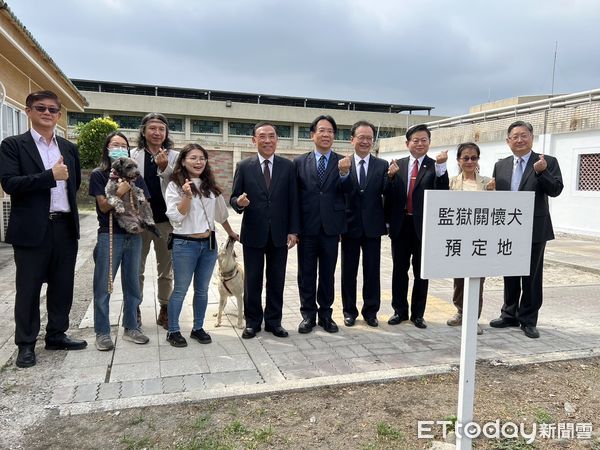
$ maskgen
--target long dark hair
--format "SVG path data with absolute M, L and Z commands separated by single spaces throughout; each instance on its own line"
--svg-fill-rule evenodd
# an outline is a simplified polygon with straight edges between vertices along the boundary
M 128 151 L 130 147 L 129 142 L 126 136 L 122 133 L 118 131 L 115 131 L 108 134 L 105 140 L 102 151 L 101 155 L 100 164 L 98 170 L 105 172 L 109 172 L 111 169 L 111 161 L 109 155 L 109 151 L 108 146 L 110 142 L 113 137 L 118 136 L 124 139 L 127 145 Z
M 186 179 L 192 179 L 184 165 L 184 161 L 189 153 L 194 150 L 200 150 L 206 160 L 204 171 L 200 174 L 201 186 L 201 194 L 205 197 L 210 197 L 210 193 L 213 193 L 216 197 L 222 193 L 222 189 L 216 184 L 215 178 L 210 166 L 208 153 L 200 144 L 190 143 L 185 146 L 180 152 L 175 164 L 171 178 L 174 183 L 181 188 L 185 183 Z M 199 191 L 193 183 L 191 187 L 193 195 L 200 195 Z
M 165 125 L 166 129 L 165 139 L 161 145 L 165 149 L 169 149 L 173 147 L 173 142 L 169 136 L 169 129 L 168 120 L 163 114 L 157 113 L 150 113 L 143 117 L 140 127 L 137 141 L 137 145 L 139 149 L 144 149 L 148 148 L 147 141 L 145 137 L 145 133 L 146 127 L 150 121 L 157 121 L 161 122 Z

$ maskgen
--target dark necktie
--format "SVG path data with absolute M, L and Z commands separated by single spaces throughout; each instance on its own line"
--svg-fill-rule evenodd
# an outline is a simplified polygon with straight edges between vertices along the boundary
M 270 187 L 271 177 L 269 166 L 270 161 L 268 160 L 264 160 L 264 177 L 267 189 L 271 188 Z
M 359 186 L 361 190 L 364 190 L 366 186 L 366 179 L 365 162 L 364 160 L 360 160 L 359 165 L 360 165 L 359 172 Z
M 324 155 L 321 155 L 320 159 L 319 159 L 317 171 L 320 186 L 321 185 L 322 185 L 324 180 L 326 168 L 326 159 Z
M 415 160 L 413 166 L 410 178 L 408 195 L 407 200 L 407 214 L 413 214 L 413 194 L 417 176 L 418 174 L 418 160 Z

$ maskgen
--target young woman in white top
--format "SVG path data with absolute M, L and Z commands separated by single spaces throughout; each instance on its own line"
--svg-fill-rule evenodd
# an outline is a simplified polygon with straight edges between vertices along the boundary
M 495 179 L 479 175 L 478 170 L 479 168 L 480 150 L 476 143 L 469 142 L 459 144 L 457 151 L 457 161 L 461 172 L 456 176 L 450 179 L 449 189 L 459 191 L 472 191 L 495 190 Z M 464 292 L 464 278 L 456 278 L 454 282 L 453 302 L 458 312 L 446 322 L 448 326 L 458 326 L 462 325 L 463 300 Z M 482 276 L 480 288 L 478 317 L 480 316 L 483 302 L 483 289 L 484 279 Z M 484 332 L 478 324 L 478 335 Z
M 193 326 L 190 337 L 204 344 L 211 343 L 211 337 L 203 330 L 203 326 L 208 300 L 208 288 L 217 257 L 216 241 L 214 240 L 215 222 L 219 222 L 230 237 L 239 240 L 238 236 L 232 229 L 227 220 L 228 212 L 221 190 L 216 184 L 208 159 L 208 152 L 198 144 L 187 144 L 181 152 L 175 164 L 170 182 L 167 187 L 165 199 L 167 208 L 166 214 L 173 226 L 172 243 L 172 252 L 174 279 L 174 289 L 168 303 L 168 326 L 167 341 L 174 347 L 184 347 L 188 344 L 181 334 L 179 324 L 179 317 L 185 296 L 193 277 L 194 285 L 193 309 L 194 315 Z

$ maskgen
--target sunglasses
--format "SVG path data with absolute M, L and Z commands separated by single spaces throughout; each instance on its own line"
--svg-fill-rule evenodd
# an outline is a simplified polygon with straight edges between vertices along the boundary
M 478 160 L 479 158 L 479 156 L 473 156 L 469 157 L 467 156 L 465 157 L 461 157 L 460 159 L 465 162 L 473 161 L 474 162 Z
M 38 112 L 42 113 L 46 112 L 46 110 L 51 114 L 56 114 L 60 112 L 60 108 L 52 107 L 53 106 L 39 105 L 33 105 L 32 108 L 36 110 Z

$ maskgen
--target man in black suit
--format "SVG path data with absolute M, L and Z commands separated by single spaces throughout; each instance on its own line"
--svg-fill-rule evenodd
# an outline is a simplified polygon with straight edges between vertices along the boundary
M 299 333 L 309 333 L 317 324 L 330 333 L 338 332 L 338 328 L 332 317 L 332 307 L 334 299 L 334 279 L 338 253 L 338 244 L 341 234 L 346 230 L 345 211 L 345 202 L 337 163 L 343 157 L 331 150 L 338 126 L 332 116 L 320 115 L 310 125 L 311 137 L 315 145 L 315 150 L 300 156 L 294 160 L 296 170 L 300 211 L 300 232 L 298 250 L 298 281 L 302 315 L 303 319 L 298 328 Z M 318 289 L 317 286 L 317 269 L 318 271 Z
M 48 323 L 46 329 L 45 348 L 49 350 L 73 350 L 85 348 L 87 344 L 84 340 L 71 339 L 65 334 L 69 327 L 69 315 L 73 299 L 74 273 L 78 247 L 79 225 L 76 195 L 81 179 L 79 156 L 76 146 L 64 139 L 55 135 L 54 130 L 61 115 L 61 105 L 57 95 L 50 91 L 38 91 L 30 94 L 26 100 L 26 112 L 31 122 L 31 130 L 21 135 L 8 137 L 0 144 L 0 178 L 3 189 L 11 196 L 11 210 L 6 239 L 13 246 L 16 269 L 15 324 L 15 342 L 19 349 L 16 365 L 22 368 L 36 365 L 35 346 L 40 327 L 40 314 L 39 307 L 41 286 L 46 281 L 48 286 L 46 294 Z
M 299 228 L 295 171 L 292 161 L 275 155 L 278 139 L 275 125 L 262 121 L 254 126 L 252 142 L 256 145 L 258 154 L 242 161 L 238 164 L 235 173 L 230 204 L 239 213 L 243 214 L 240 240 L 244 247 L 244 269 L 245 273 L 244 300 L 246 327 L 242 334 L 242 338 L 249 339 L 254 337 L 261 328 L 264 316 L 265 329 L 278 337 L 288 337 L 288 332 L 281 326 L 284 287 L 288 249 L 292 248 L 296 243 Z M 265 260 L 266 260 L 266 303 L 263 311 L 261 298 Z
M 351 128 L 351 142 L 355 151 L 352 156 L 348 156 L 339 161 L 338 166 L 345 194 L 347 230 L 342 236 L 341 247 L 342 281 L 342 297 L 344 320 L 345 326 L 353 326 L 358 315 L 357 304 L 357 277 L 361 250 L 362 250 L 363 284 L 362 294 L 363 298 L 363 305 L 361 313 L 367 324 L 372 327 L 378 327 L 377 313 L 380 307 L 380 298 L 381 294 L 380 281 L 381 236 L 387 233 L 383 203 L 383 193 L 387 178 L 388 162 L 371 154 L 376 128 L 369 122 L 359 121 Z
M 496 181 L 496 191 L 535 191 L 532 245 L 529 276 L 520 276 L 504 277 L 504 300 L 500 318 L 491 321 L 490 326 L 498 328 L 520 326 L 526 336 L 532 338 L 539 338 L 539 333 L 536 327 L 539 312 L 543 299 L 543 268 L 544 252 L 547 241 L 555 239 L 549 210 L 548 197 L 556 197 L 562 192 L 563 186 L 562 176 L 558 162 L 554 157 L 536 153 L 532 151 L 534 135 L 532 124 L 518 120 L 509 126 L 506 141 L 514 155 L 498 161 L 495 165 L 493 175 Z
M 447 150 L 437 155 L 435 160 L 427 156 L 430 144 L 431 134 L 426 125 L 422 124 L 411 127 L 406 134 L 406 143 L 410 156 L 391 162 L 388 172 L 389 178 L 384 199 L 387 219 L 392 246 L 393 267 L 392 284 L 392 305 L 394 313 L 387 323 L 394 326 L 409 319 L 408 308 L 408 271 L 412 260 L 414 281 L 412 290 L 410 319 L 417 328 L 427 328 L 424 318 L 428 287 L 428 281 L 420 277 L 424 195 L 425 190 L 448 190 L 449 180 L 446 168 Z

